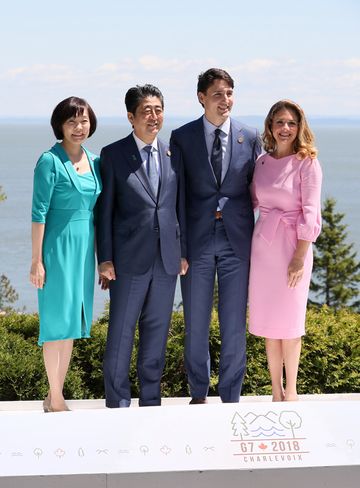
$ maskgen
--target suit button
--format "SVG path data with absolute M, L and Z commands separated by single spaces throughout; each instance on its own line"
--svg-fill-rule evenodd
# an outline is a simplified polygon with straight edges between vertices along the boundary
M 157 232 L 159 232 L 159 227 L 154 227 L 154 231 Z

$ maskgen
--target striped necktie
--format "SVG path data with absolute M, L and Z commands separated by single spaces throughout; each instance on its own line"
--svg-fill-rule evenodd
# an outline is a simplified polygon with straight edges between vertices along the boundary
M 143 149 L 147 154 L 147 166 L 146 168 L 148 177 L 156 195 L 158 194 L 159 180 L 159 175 L 156 167 L 156 163 L 154 158 L 153 155 L 153 147 L 154 146 L 148 145 L 143 148 Z

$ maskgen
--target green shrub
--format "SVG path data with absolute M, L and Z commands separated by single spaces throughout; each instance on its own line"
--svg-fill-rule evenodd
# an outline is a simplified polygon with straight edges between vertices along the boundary
M 299 393 L 331 393 L 360 392 L 360 315 L 345 309 L 337 313 L 324 306 L 321 310 L 309 309 L 307 315 L 307 333 L 303 340 L 303 348 L 300 364 L 298 384 Z M 37 345 L 38 325 L 38 315 L 12 313 L 0 317 L 0 400 L 27 400 L 44 398 L 47 391 L 47 381 L 42 358 L 42 349 Z M 104 398 L 102 362 L 105 348 L 108 318 L 108 309 L 103 316 L 93 324 L 92 339 L 75 341 L 73 357 L 64 390 L 67 398 Z M 162 383 L 162 393 L 164 397 L 188 396 L 188 391 L 183 354 L 184 332 L 183 313 L 179 311 L 173 313 L 172 323 L 170 327 L 165 366 Z M 243 395 L 256 395 L 271 394 L 271 388 L 263 339 L 248 335 L 247 340 L 247 370 L 243 387 Z M 212 369 L 209 395 L 217 395 L 217 388 L 220 347 L 220 335 L 217 314 L 213 312 L 210 333 L 210 352 Z M 139 391 L 136 370 L 136 353 L 139 334 L 135 333 L 134 350 L 131 360 L 130 377 L 132 384 L 132 396 L 137 398 Z

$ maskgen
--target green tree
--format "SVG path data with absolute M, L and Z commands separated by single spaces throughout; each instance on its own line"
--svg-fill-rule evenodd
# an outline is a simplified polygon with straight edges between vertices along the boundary
M 347 244 L 346 239 L 348 234 L 346 231 L 347 225 L 342 222 L 344 214 L 335 212 L 336 201 L 332 198 L 328 198 L 324 201 L 322 213 L 322 231 L 316 242 L 314 250 L 314 268 L 310 288 L 314 295 L 315 299 L 309 302 L 314 305 L 321 305 L 325 304 L 336 311 L 347 306 L 355 311 L 360 311 L 359 289 L 360 275 L 360 264 L 357 259 L 353 244 Z
M 3 273 L 0 277 L 0 312 L 5 311 L 11 309 L 10 303 L 11 304 L 18 300 L 18 295 L 14 288 L 11 286 L 10 281 Z
M 5 311 L 11 309 L 10 304 L 14 303 L 18 299 L 18 295 L 15 290 L 11 285 L 9 280 L 3 273 L 0 277 L 0 312 Z M 0 202 L 6 200 L 6 195 L 3 191 L 0 185 Z

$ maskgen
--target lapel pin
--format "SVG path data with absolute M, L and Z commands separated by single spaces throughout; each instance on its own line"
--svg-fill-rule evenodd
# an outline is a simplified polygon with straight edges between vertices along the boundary
M 136 155 L 133 154 L 132 157 L 133 161 L 136 161 Z
M 239 139 L 238 137 L 237 142 L 241 144 L 242 143 L 244 142 L 244 137 L 243 136 L 239 136 Z
M 166 155 L 170 157 L 171 155 L 171 151 L 169 150 L 167 150 Z

